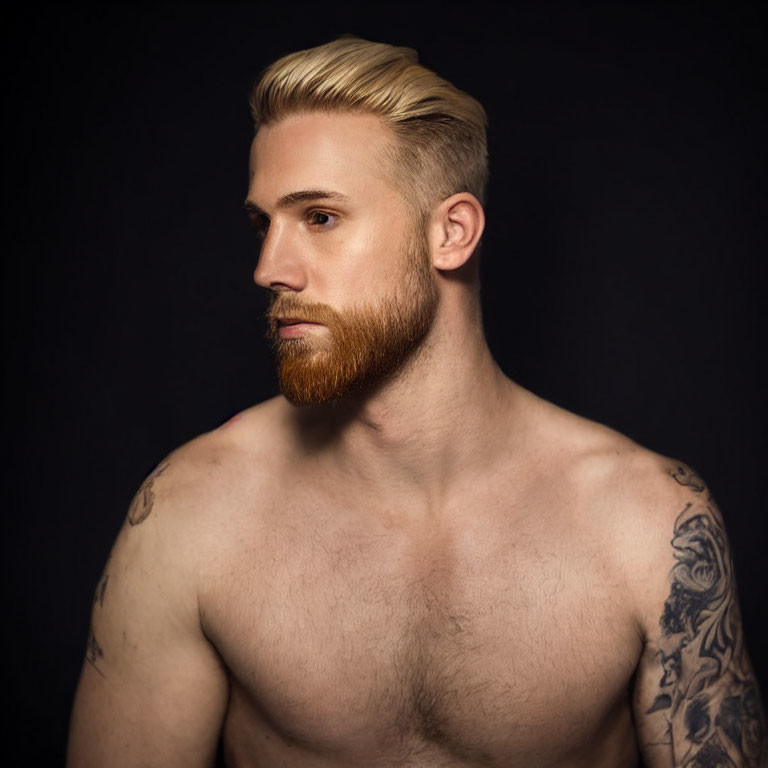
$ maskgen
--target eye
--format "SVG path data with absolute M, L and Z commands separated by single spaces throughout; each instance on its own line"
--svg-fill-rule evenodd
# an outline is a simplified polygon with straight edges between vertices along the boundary
M 335 221 L 338 217 L 334 214 L 324 211 L 315 210 L 308 213 L 308 219 L 311 226 L 320 228 L 321 229 L 327 229 L 335 223 Z

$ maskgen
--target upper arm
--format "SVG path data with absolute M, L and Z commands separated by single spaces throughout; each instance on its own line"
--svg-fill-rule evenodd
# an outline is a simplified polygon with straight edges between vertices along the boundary
M 68 752 L 68 766 L 204 766 L 213 764 L 217 740 L 226 705 L 227 679 L 217 655 L 203 634 L 198 618 L 194 544 L 181 525 L 174 500 L 172 471 L 165 475 L 167 463 L 149 476 L 136 495 L 95 593 L 85 660 L 73 707 Z
M 669 543 L 652 555 L 649 590 L 643 608 L 646 643 L 637 674 L 634 696 L 635 717 L 642 754 L 649 768 L 676 766 L 701 767 L 758 767 L 764 744 L 764 721 L 758 689 L 744 643 L 731 553 L 722 517 L 704 482 L 689 469 L 679 464 L 668 472 L 675 484 L 670 494 Z

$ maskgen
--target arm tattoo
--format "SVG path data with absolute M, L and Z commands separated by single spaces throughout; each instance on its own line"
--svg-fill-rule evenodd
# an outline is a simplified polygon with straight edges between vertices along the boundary
M 131 503 L 128 513 L 128 520 L 131 526 L 139 525 L 148 517 L 152 510 L 155 496 L 153 486 L 155 479 L 164 473 L 169 466 L 169 462 L 165 462 L 157 467 L 146 479 L 139 489 Z M 104 678 L 105 674 L 99 665 L 104 656 L 103 650 L 96 638 L 92 624 L 90 628 L 86 646 L 86 661 Z M 93 600 L 94 610 L 103 608 L 109 577 L 109 573 L 106 568 L 96 588 Z M 107 560 L 107 567 L 111 557 Z
M 104 672 L 100 669 L 99 664 L 100 661 L 103 656 L 103 651 L 96 638 L 92 628 L 91 628 L 88 635 L 86 653 L 86 661 L 90 663 L 93 668 L 103 677 L 105 677 Z
M 150 514 L 153 507 L 155 495 L 152 489 L 155 479 L 161 475 L 167 470 L 169 463 L 167 462 L 157 467 L 146 479 L 140 487 L 132 501 L 128 513 L 128 519 L 131 526 L 140 525 Z
M 94 596 L 94 605 L 98 605 L 99 607 L 103 607 L 107 584 L 109 579 L 109 574 L 105 571 L 98 584 Z
M 93 623 L 91 623 L 86 645 L 86 660 L 102 677 L 106 677 L 103 671 L 98 664 L 104 655 L 103 651 L 95 636 L 93 627 Z M 93 603 L 94 608 L 103 608 L 106 591 L 109 578 L 109 574 L 106 569 L 111 559 L 111 554 L 110 552 L 104 572 L 98 583 L 94 594 Z
M 670 574 L 671 590 L 660 619 L 661 637 L 659 656 L 663 670 L 659 692 L 646 714 L 662 711 L 667 719 L 666 743 L 670 745 L 675 765 L 691 768 L 732 768 L 758 765 L 763 744 L 764 727 L 758 689 L 744 645 L 732 563 L 722 518 L 714 500 L 700 477 L 682 464 L 669 474 L 680 484 L 691 489 L 695 500 L 686 504 L 676 521 L 672 540 L 675 562 Z

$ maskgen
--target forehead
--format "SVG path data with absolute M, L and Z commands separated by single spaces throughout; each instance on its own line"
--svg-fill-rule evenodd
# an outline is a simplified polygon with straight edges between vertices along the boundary
M 376 116 L 364 114 L 305 113 L 290 116 L 276 123 L 261 127 L 253 141 L 250 156 L 250 174 L 249 197 L 268 205 L 273 200 L 292 191 L 306 189 L 332 189 L 360 201 L 383 195 L 392 196 L 395 192 L 386 175 L 387 168 L 383 153 L 392 142 L 392 135 L 384 123 Z

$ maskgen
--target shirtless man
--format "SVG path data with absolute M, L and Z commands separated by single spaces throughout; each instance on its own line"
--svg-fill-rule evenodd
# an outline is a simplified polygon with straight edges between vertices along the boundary
M 487 166 L 484 111 L 476 101 L 417 64 L 413 51 L 346 38 L 279 60 L 264 74 L 251 99 L 257 126 L 246 207 L 263 240 L 254 280 L 272 293 L 269 321 L 283 393 L 171 453 L 139 488 L 96 591 L 86 657 L 74 705 L 68 756 L 69 766 L 211 766 L 221 737 L 226 764 L 235 767 L 461 766 L 611 768 L 644 764 L 650 766 L 759 766 L 764 732 L 759 695 L 742 636 L 731 558 L 721 515 L 702 480 L 682 463 L 646 450 L 620 434 L 547 403 L 508 379 L 495 364 L 484 341 L 479 307 L 477 266 Z

